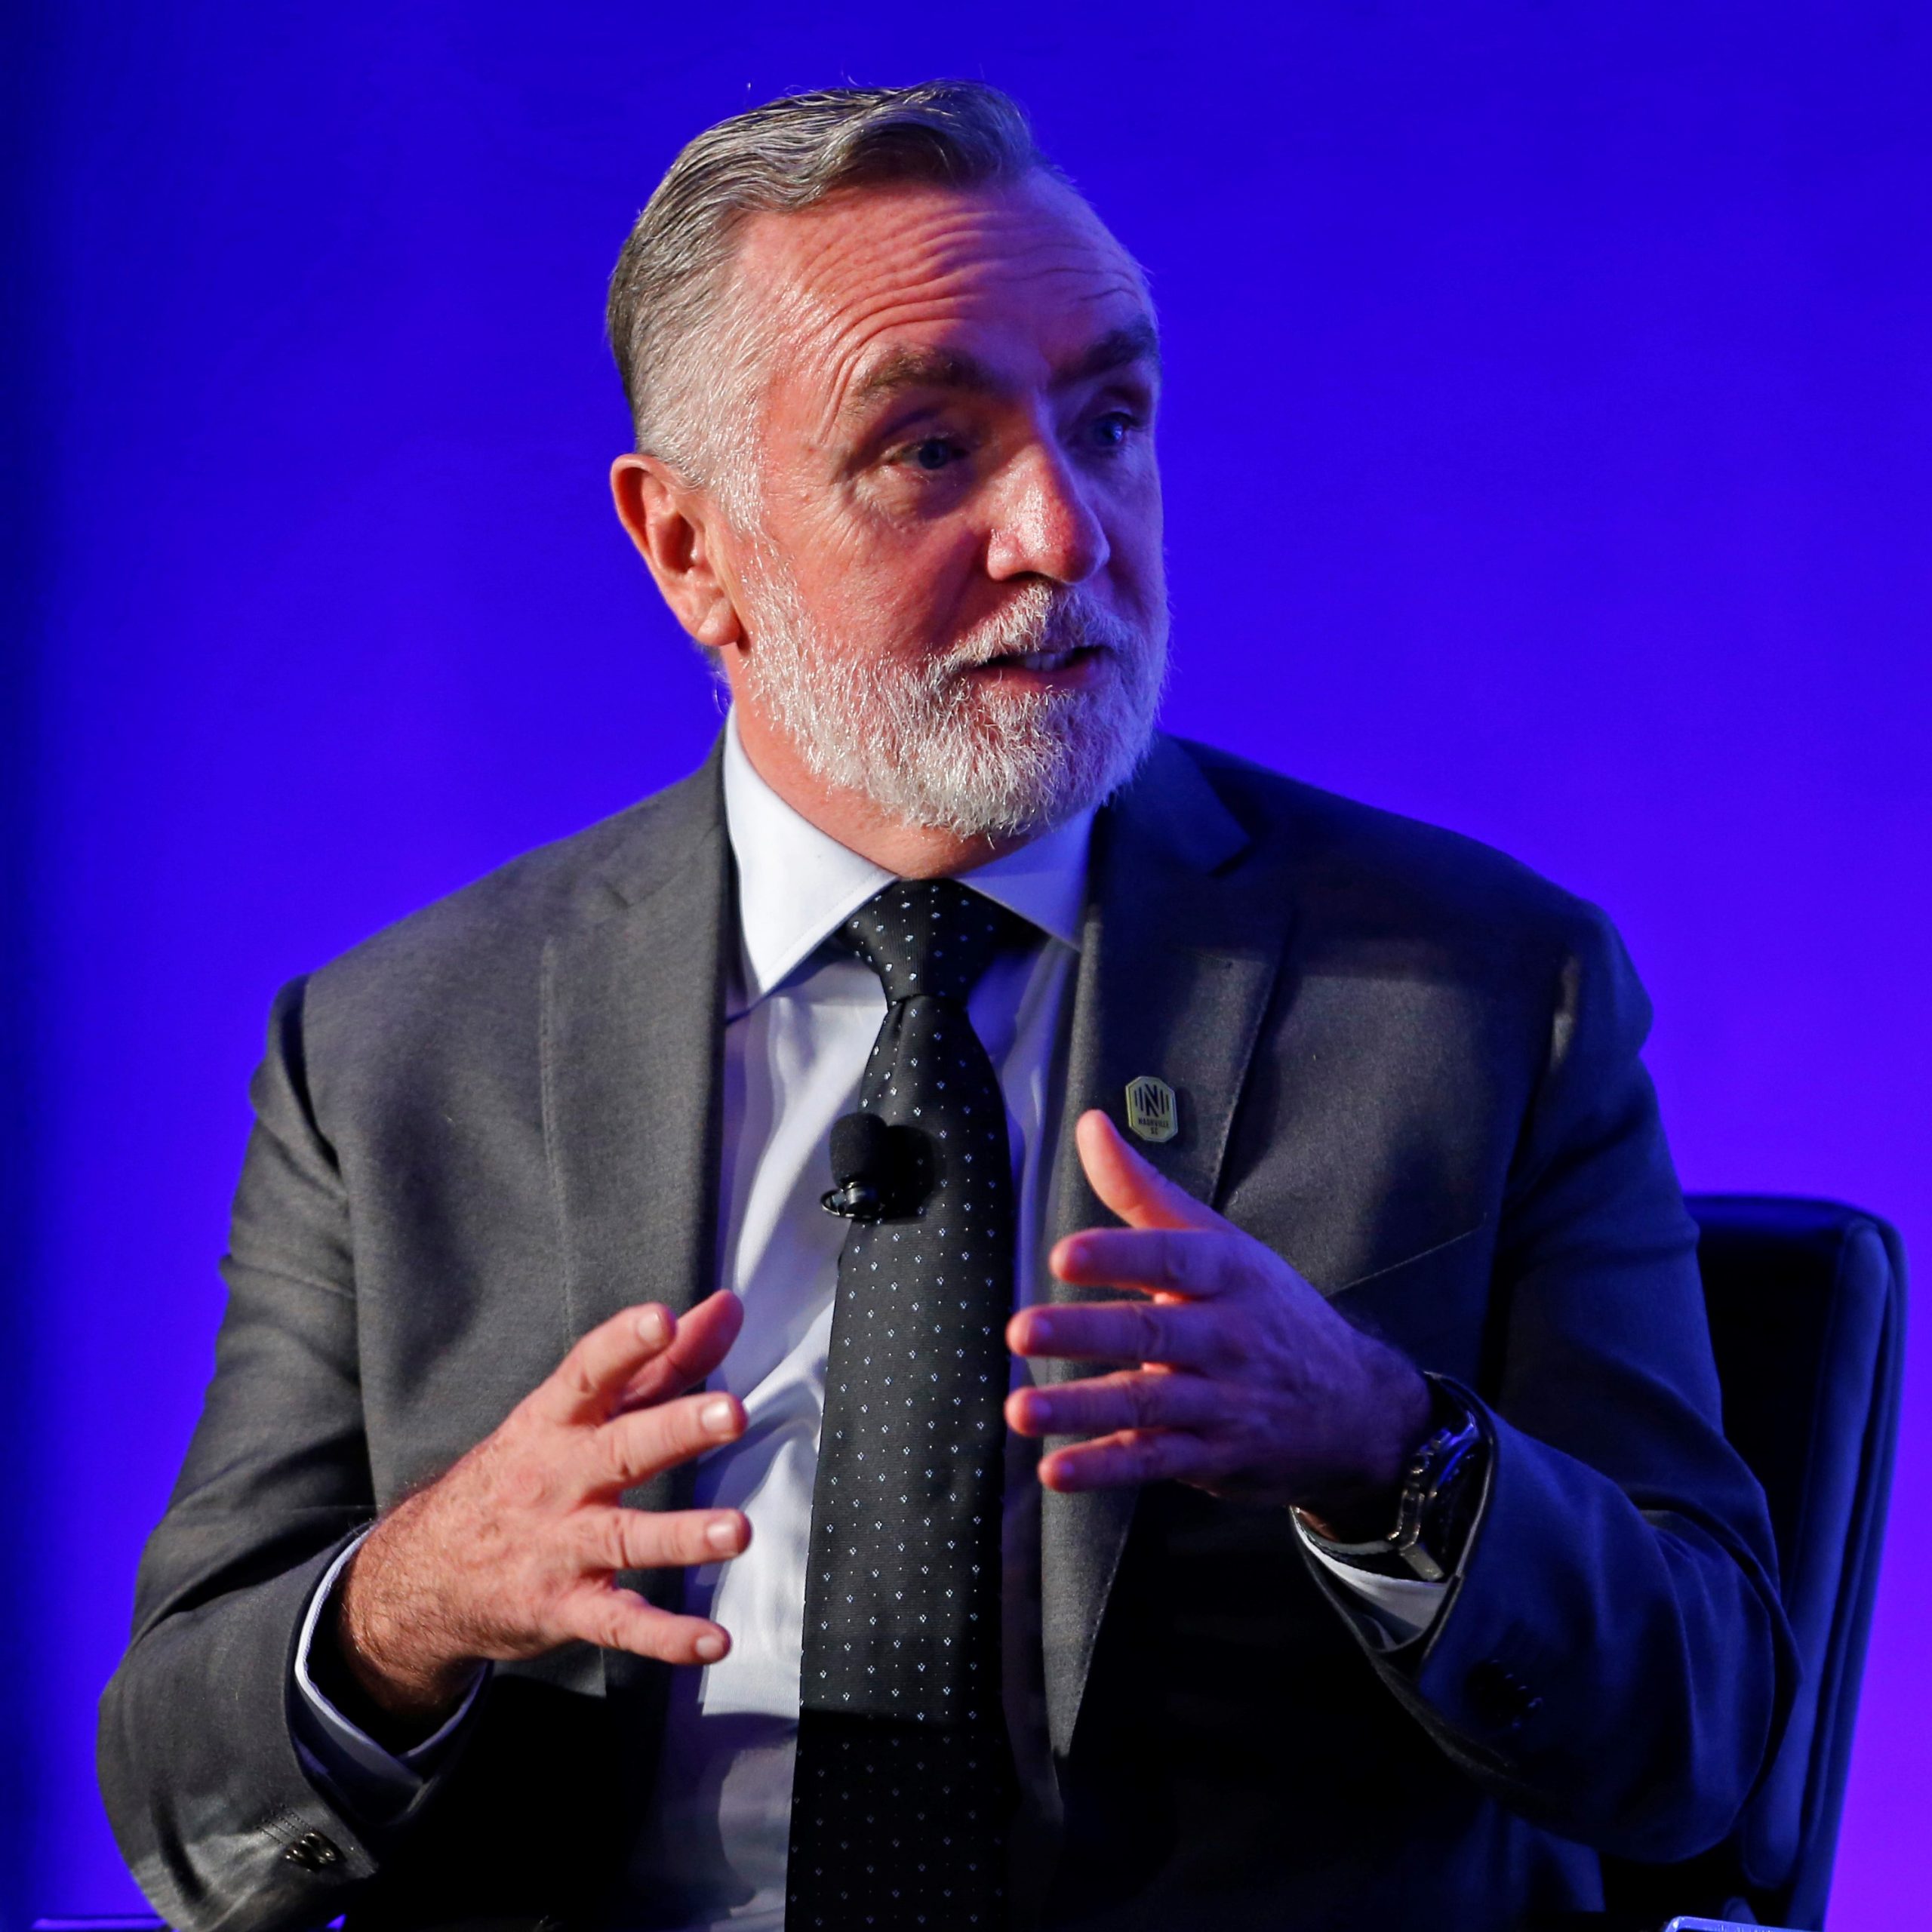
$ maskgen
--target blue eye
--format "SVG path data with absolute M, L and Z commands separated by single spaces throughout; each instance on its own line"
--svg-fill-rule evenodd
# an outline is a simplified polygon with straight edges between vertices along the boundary
M 1123 445 L 1137 423 L 1135 419 L 1126 412 L 1114 411 L 1097 418 L 1093 426 L 1096 438 L 1104 448 L 1117 448 Z
M 946 438 L 934 437 L 928 438 L 914 446 L 912 453 L 915 460 L 922 470 L 936 472 L 950 466 L 959 454 L 957 446 Z

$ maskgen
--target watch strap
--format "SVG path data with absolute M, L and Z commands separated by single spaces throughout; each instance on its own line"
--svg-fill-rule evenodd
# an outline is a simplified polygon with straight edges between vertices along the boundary
M 1310 1540 L 1323 1554 L 1351 1567 L 1389 1577 L 1441 1581 L 1453 1575 L 1460 1564 L 1484 1487 L 1491 1441 L 1481 1412 L 1452 1384 L 1433 1374 L 1428 1376 L 1432 1396 L 1432 1428 L 1410 1460 L 1398 1501 L 1395 1524 L 1386 1534 L 1363 1543 L 1340 1542 L 1326 1534 L 1299 1508 L 1296 1516 Z

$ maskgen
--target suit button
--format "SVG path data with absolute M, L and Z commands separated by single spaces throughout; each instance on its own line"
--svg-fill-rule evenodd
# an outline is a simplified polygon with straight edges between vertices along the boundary
M 1466 1681 L 1466 1692 L 1473 1712 L 1484 1725 L 1500 1730 L 1515 1731 L 1543 1703 L 1515 1674 L 1493 1658 L 1473 1666 Z
M 343 1854 L 334 1841 L 320 1832 L 309 1832 L 287 1848 L 283 1854 L 286 1860 L 306 1870 L 318 1872 L 341 1862 Z

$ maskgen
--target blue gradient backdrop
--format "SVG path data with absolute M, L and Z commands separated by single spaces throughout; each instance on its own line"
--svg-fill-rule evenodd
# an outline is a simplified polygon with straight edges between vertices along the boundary
M 1928 669 L 1932 17 L 1918 6 L 1316 3 L 1192 11 L 1129 4 L 651 9 L 632 5 L 63 4 L 11 20 L 5 78 L 7 641 L 5 1128 L 10 1519 L 0 1549 L 0 1915 L 131 1904 L 92 1786 L 92 1704 L 122 1641 L 137 1548 L 161 1507 L 209 1366 L 226 1201 L 247 1126 L 244 1087 L 275 984 L 511 854 L 611 811 L 688 769 L 717 725 L 709 688 L 608 515 L 601 472 L 625 426 L 598 334 L 601 281 L 635 209 L 682 139 L 721 113 L 797 85 L 968 72 L 1006 84 L 1153 274 L 1174 371 L 1164 431 L 1179 661 L 1171 722 L 1315 780 L 1491 839 L 1612 909 L 1657 1000 L 1652 1061 L 1687 1183 L 1847 1195 L 1888 1214 L 1928 1254 Z M 1932 1691 L 1916 1611 L 1932 1598 L 1931 1324 L 1921 1324 L 1834 1916 L 1841 1932 L 1915 1918 Z

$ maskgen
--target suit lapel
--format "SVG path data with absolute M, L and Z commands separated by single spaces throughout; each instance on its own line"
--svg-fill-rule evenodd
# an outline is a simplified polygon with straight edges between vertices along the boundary
M 542 994 L 545 1131 L 561 1226 L 570 1333 L 577 1337 L 631 1304 L 654 1300 L 681 1314 L 712 1286 L 721 1106 L 724 946 L 731 931 L 732 869 L 723 816 L 721 759 L 717 748 L 703 769 L 644 807 L 638 825 L 589 890 L 576 918 L 553 935 L 546 948 Z M 670 1667 L 623 1651 L 602 1651 L 597 1657 L 618 1734 L 628 1739 L 658 1734 L 670 1690 Z M 653 1752 L 620 1750 L 616 1767 L 628 1816 L 647 1816 L 655 1767 Z M 687 1464 L 625 1494 L 626 1504 L 656 1510 L 678 1507 L 688 1499 L 692 1472 Z M 680 1605 L 684 1573 L 664 1568 L 620 1579 L 663 1608 Z
M 543 1035 L 545 1128 L 561 1229 L 570 1332 L 577 1337 L 631 1304 L 654 1300 L 681 1314 L 712 1287 L 719 1151 L 724 961 L 732 887 L 717 755 L 703 769 L 657 800 L 625 851 L 602 876 L 587 915 L 552 937 L 544 955 Z M 673 1507 L 689 1476 L 681 1469 L 626 1497 L 639 1507 Z
M 1052 1237 L 1112 1221 L 1087 1184 L 1074 1145 L 1072 1127 L 1083 1110 L 1100 1107 L 1125 1131 L 1124 1088 L 1132 1078 L 1150 1074 L 1165 1081 L 1178 1095 L 1178 1134 L 1164 1145 L 1137 1144 L 1155 1165 L 1198 1199 L 1215 1200 L 1232 1121 L 1282 952 L 1290 917 L 1282 895 L 1260 893 L 1241 862 L 1250 841 L 1181 746 L 1161 739 L 1134 784 L 1097 820 L 1080 965 L 1070 1025 L 1062 1122 L 1055 1162 Z M 1057 1756 L 1069 1749 L 1102 1617 L 1131 1524 L 1137 1493 L 1130 1489 L 1042 1496 L 1042 1623 L 1049 1730 Z M 1044 1364 L 1045 1380 L 1094 1372 L 1090 1364 Z M 1073 1300 L 1075 1292 L 1052 1280 L 1047 1289 L 1055 1300 Z

